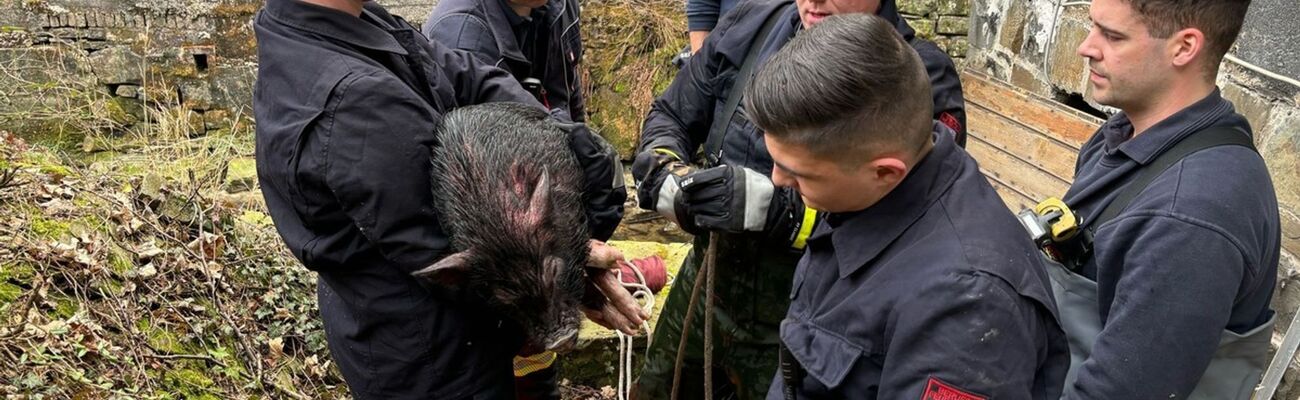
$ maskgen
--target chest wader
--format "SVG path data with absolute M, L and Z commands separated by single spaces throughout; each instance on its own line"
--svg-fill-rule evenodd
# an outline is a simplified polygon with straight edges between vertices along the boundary
M 1067 373 L 1063 395 L 1071 394 L 1082 363 L 1090 357 L 1092 347 L 1104 326 L 1100 318 L 1097 283 L 1075 271 L 1092 256 L 1092 237 L 1098 227 L 1116 217 L 1157 176 L 1186 156 L 1198 151 L 1217 146 L 1236 145 L 1254 149 L 1248 135 L 1234 128 L 1211 127 L 1187 137 L 1149 164 L 1134 171 L 1132 178 L 1111 203 L 1107 205 L 1095 220 L 1090 221 L 1082 228 L 1074 226 L 1076 218 L 1059 200 L 1049 199 L 1034 210 L 1025 210 L 1019 217 L 1043 252 L 1062 327 L 1066 334 L 1071 355 L 1070 367 Z M 1268 321 L 1244 334 L 1223 330 L 1219 345 L 1198 384 L 1187 398 L 1195 400 L 1249 399 L 1268 362 L 1269 345 L 1276 315 Z

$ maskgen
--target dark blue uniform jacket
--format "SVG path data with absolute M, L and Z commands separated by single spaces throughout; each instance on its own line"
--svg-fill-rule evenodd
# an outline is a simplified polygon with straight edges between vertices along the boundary
M 318 300 L 332 355 L 357 398 L 511 398 L 511 359 L 523 341 L 516 327 L 465 293 L 423 286 L 408 273 L 431 264 L 448 251 L 449 241 L 440 226 L 430 187 L 430 148 L 440 116 L 456 107 L 493 101 L 510 101 L 537 104 L 508 73 L 479 61 L 470 54 L 434 44 L 405 22 L 371 2 L 361 18 L 294 0 L 270 0 L 254 20 L 260 62 L 254 104 L 257 127 L 256 152 L 259 179 L 269 211 L 288 248 L 308 268 L 319 272 Z M 609 211 L 617 222 L 623 200 L 617 197 Z M 577 153 L 580 160 L 597 159 L 591 154 Z M 593 170 L 613 170 L 606 166 L 587 170 L 590 183 Z M 599 180 L 606 185 L 613 180 L 607 175 Z M 599 162 L 582 162 L 585 169 Z
M 817 227 L 795 273 L 791 307 L 781 327 L 781 339 L 806 372 L 802 380 L 794 383 L 800 399 L 1058 399 L 1070 358 L 1064 334 L 1056 320 L 1048 279 L 1036 248 L 981 173 L 975 161 L 952 142 L 951 131 L 936 122 L 935 147 L 896 189 L 865 211 L 833 215 Z M 779 372 L 767 399 L 782 399 L 783 380 Z
M 507 70 L 519 81 L 531 77 L 540 80 L 544 92 L 532 93 L 548 108 L 561 111 L 575 121 L 585 121 L 585 103 L 578 73 L 583 54 L 583 48 L 580 32 L 580 8 L 577 0 L 550 0 L 544 6 L 534 10 L 529 18 L 520 17 L 509 8 L 506 0 L 443 0 L 438 2 L 422 29 L 430 39 L 451 47 L 468 51 L 486 62 Z
M 802 28 L 795 3 L 789 0 L 750 0 L 743 2 L 724 18 L 683 70 L 679 72 L 667 90 L 653 102 L 642 129 L 641 149 L 667 148 L 682 157 L 691 158 L 705 142 L 715 115 L 721 114 L 737 73 L 752 43 L 768 16 L 777 13 L 780 19 L 761 48 L 758 67 L 792 38 Z M 935 118 L 958 128 L 958 138 L 964 140 L 965 115 L 961 88 L 957 73 L 950 58 L 930 42 L 915 38 L 914 32 L 899 15 L 893 0 L 883 0 L 877 15 L 894 23 L 899 33 L 917 50 L 931 79 Z M 758 129 L 747 119 L 742 102 L 739 109 L 728 125 L 722 147 L 722 164 L 742 166 L 767 174 L 771 172 L 772 162 Z
M 1081 274 L 1097 282 L 1100 317 L 1104 327 L 1074 384 L 1079 393 L 1089 398 L 1110 399 L 1185 398 L 1200 379 L 1218 345 L 1224 328 L 1242 334 L 1267 321 L 1273 315 L 1269 306 L 1275 283 L 1280 249 L 1280 223 L 1275 193 L 1264 161 L 1258 154 L 1239 146 L 1222 146 L 1193 153 L 1161 174 L 1115 218 L 1096 229 L 1093 257 L 1083 266 Z M 1137 166 L 1149 163 L 1184 137 L 1212 125 L 1233 126 L 1250 132 L 1249 124 L 1217 91 L 1134 137 L 1132 124 L 1122 112 L 1109 119 L 1084 146 L 1077 161 L 1075 179 L 1064 200 L 1086 221 L 1108 205 L 1121 188 L 1118 184 Z

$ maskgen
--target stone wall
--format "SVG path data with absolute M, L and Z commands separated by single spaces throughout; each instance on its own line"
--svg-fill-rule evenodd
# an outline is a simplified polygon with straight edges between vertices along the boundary
M 1218 84 L 1223 93 L 1252 124 L 1257 147 L 1269 166 L 1278 197 L 1283 225 L 1283 259 L 1280 267 L 1274 308 L 1280 312 L 1274 343 L 1279 344 L 1282 334 L 1300 304 L 1300 264 L 1295 256 L 1300 253 L 1300 149 L 1300 98 L 1300 82 L 1289 76 L 1297 66 L 1288 47 L 1300 47 L 1291 37 L 1284 41 L 1273 40 L 1266 48 L 1251 36 L 1269 33 L 1261 24 L 1289 24 L 1283 15 L 1300 15 L 1300 4 L 1293 1 L 1255 1 L 1233 57 L 1222 63 Z M 1090 24 L 1087 1 L 1045 0 L 974 0 L 971 9 L 970 35 L 966 66 L 1031 92 L 1102 116 L 1114 110 L 1091 101 L 1086 61 L 1074 52 L 1089 32 Z M 1277 398 L 1296 399 L 1300 394 L 1294 361 Z M 1258 65 L 1242 59 L 1258 60 Z
M 917 32 L 919 36 L 933 41 L 953 57 L 954 61 L 961 65 L 968 50 L 968 40 L 970 0 L 898 0 L 898 7 L 903 16 Z
M 129 131 L 170 123 L 192 136 L 229 124 L 238 116 L 248 116 L 255 71 L 255 43 L 250 26 L 251 17 L 262 2 L 257 0 L 200 1 L 196 0 L 150 1 L 104 0 L 0 0 L 0 66 L 6 73 L 0 75 L 0 120 L 8 129 L 31 134 L 94 130 Z

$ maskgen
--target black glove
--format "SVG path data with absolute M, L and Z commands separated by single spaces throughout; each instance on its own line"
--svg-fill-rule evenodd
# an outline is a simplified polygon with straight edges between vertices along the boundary
M 797 191 L 787 188 L 775 187 L 769 177 L 748 168 L 727 166 L 725 165 L 696 172 L 685 177 L 681 182 L 681 191 L 685 193 L 686 203 L 694 217 L 695 224 L 703 229 L 735 233 L 749 232 L 762 234 L 767 242 L 801 251 L 817 220 L 817 211 L 805 207 Z
M 681 191 L 679 183 L 683 177 L 695 170 L 685 163 L 671 151 L 666 149 L 650 149 L 637 154 L 632 166 L 632 174 L 637 183 L 638 206 L 643 209 L 656 211 L 667 219 L 677 224 L 689 233 L 700 234 L 704 232 L 696 227 Z
M 583 197 L 592 238 L 603 241 L 609 240 L 622 218 L 623 208 L 627 195 L 621 165 L 616 151 L 601 137 L 592 133 L 585 124 L 556 121 L 557 125 L 571 134 L 569 144 L 578 161 L 584 177 Z
M 734 233 L 767 231 L 769 220 L 774 219 L 781 210 L 773 206 L 775 187 L 769 177 L 747 168 L 724 165 L 692 173 L 681 180 L 680 186 L 685 195 L 687 207 L 691 210 L 695 224 L 704 229 Z

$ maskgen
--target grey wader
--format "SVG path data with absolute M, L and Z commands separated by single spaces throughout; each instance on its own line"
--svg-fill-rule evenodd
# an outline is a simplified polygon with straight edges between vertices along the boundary
M 1251 398 L 1255 388 L 1268 364 L 1269 346 L 1276 317 L 1275 313 L 1267 322 L 1243 334 L 1226 330 L 1222 333 L 1219 345 L 1201 379 L 1187 398 L 1194 400 L 1246 400 Z M 1050 257 L 1045 257 L 1047 267 L 1062 326 L 1066 334 L 1071 355 L 1063 396 L 1067 396 L 1074 392 L 1073 386 L 1083 362 L 1090 357 L 1092 347 L 1103 328 L 1098 304 L 1098 290 L 1096 282 L 1076 273 Z M 1238 145 L 1254 149 L 1250 139 L 1230 129 L 1208 128 L 1183 140 L 1140 170 L 1123 190 L 1084 231 L 1085 241 L 1090 242 L 1092 233 L 1101 225 L 1117 216 L 1147 184 L 1167 168 L 1191 153 L 1208 148 L 1223 145 Z M 1091 256 L 1087 251 L 1084 257 Z

